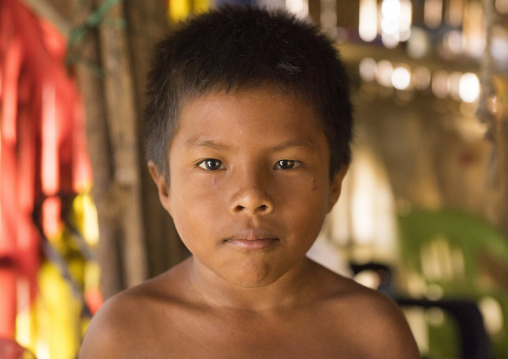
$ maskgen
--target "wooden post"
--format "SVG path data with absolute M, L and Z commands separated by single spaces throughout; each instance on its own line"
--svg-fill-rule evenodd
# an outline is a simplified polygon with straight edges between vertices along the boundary
M 92 193 L 98 214 L 99 238 L 98 246 L 94 251 L 101 268 L 101 291 L 105 299 L 109 297 L 123 289 L 122 269 L 121 265 L 119 244 L 122 234 L 121 224 L 119 220 L 119 206 L 113 192 L 113 164 L 111 158 L 111 145 L 108 133 L 106 106 L 102 77 L 99 72 L 101 65 L 98 53 L 98 34 L 96 30 L 90 30 L 79 43 L 77 48 L 70 49 L 70 54 L 74 67 L 83 99 L 86 116 L 86 130 L 88 150 L 93 172 L 93 182 Z M 75 26 L 80 26 L 93 9 L 78 8 L 81 17 L 74 19 Z
M 139 141 L 139 124 L 145 104 L 145 85 L 151 49 L 155 43 L 168 29 L 166 4 L 158 0 L 123 2 L 108 10 L 108 17 L 104 20 L 99 31 L 92 29 L 88 31 L 87 38 L 77 43 L 77 72 L 85 102 L 89 148 L 94 174 L 94 196 L 99 216 L 100 241 L 97 253 L 102 270 L 102 289 L 104 297 L 109 297 L 125 287 L 131 286 L 146 278 L 160 273 L 182 260 L 187 253 L 177 234 L 171 219 L 159 203 L 156 189 L 148 173 Z M 75 26 L 79 26 L 106 1 L 94 0 L 81 5 L 81 9 L 72 9 L 71 13 L 79 14 L 80 18 L 74 19 Z M 83 8 L 87 5 L 95 8 Z
M 167 15 L 167 3 L 159 0 L 146 0 L 144 1 L 132 1 L 126 2 L 126 14 L 128 26 L 129 43 L 131 47 L 134 86 L 138 112 L 138 118 L 141 119 L 146 102 L 145 98 L 146 80 L 154 44 L 169 30 Z M 141 156 L 140 170 L 142 183 L 146 249 L 150 259 L 149 268 L 149 275 L 153 276 L 162 272 L 181 261 L 188 254 L 178 236 L 171 218 L 160 204 L 156 187 L 147 170 L 147 166 L 143 156 Z M 143 153 L 141 147 L 139 153 Z
M 108 130 L 112 145 L 113 173 L 114 188 L 117 192 L 116 200 L 121 207 L 121 216 L 123 243 L 125 284 L 130 287 L 140 283 L 147 277 L 147 271 L 142 219 L 140 179 L 135 99 L 133 88 L 129 49 L 125 26 L 124 9 L 122 2 L 116 2 L 109 10 L 99 27 L 99 33 L 104 84 Z M 96 0 L 96 6 L 102 5 L 103 1 Z

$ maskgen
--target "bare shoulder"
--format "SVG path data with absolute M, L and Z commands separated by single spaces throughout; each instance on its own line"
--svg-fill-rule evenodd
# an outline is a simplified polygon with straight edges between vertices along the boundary
M 133 324 L 129 324 L 131 316 L 127 314 L 130 308 L 134 308 L 136 300 L 131 296 L 122 293 L 117 295 L 106 301 L 94 316 L 86 332 L 81 347 L 79 358 L 84 359 L 97 357 L 108 358 L 112 358 L 117 357 L 119 352 L 121 352 L 123 348 L 118 345 L 121 340 L 127 342 L 130 335 L 127 328 Z
M 365 287 L 347 278 L 336 279 L 340 284 L 340 290 L 330 301 L 330 308 L 335 313 L 334 318 L 339 327 L 351 329 L 346 335 L 349 341 L 353 341 L 358 351 L 359 357 L 366 358 L 416 359 L 420 357 L 415 341 L 403 313 L 395 302 L 391 299 L 377 291 Z
M 164 330 L 171 330 L 171 321 L 166 320 L 169 316 L 164 318 L 172 304 L 178 305 L 178 298 L 173 296 L 171 291 L 164 289 L 171 286 L 171 275 L 166 273 L 137 286 L 119 293 L 106 301 L 94 316 L 87 330 L 80 350 L 79 359 L 98 358 L 128 358 L 151 357 L 148 352 L 140 353 L 140 348 L 150 351 L 158 347 L 149 345 L 157 338 L 157 333 L 161 326 L 160 322 L 164 321 Z

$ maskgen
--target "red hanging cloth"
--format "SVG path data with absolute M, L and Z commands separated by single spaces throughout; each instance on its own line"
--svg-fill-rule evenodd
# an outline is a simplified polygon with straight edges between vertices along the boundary
M 0 283 L 2 295 L 0 299 L 0 336 L 13 338 L 16 313 L 29 308 L 19 308 L 17 303 L 30 303 L 36 295 L 36 277 L 40 262 L 40 238 L 32 218 L 35 207 L 42 203 L 42 222 L 45 235 L 50 238 L 59 232 L 61 224 L 61 204 L 58 193 L 71 194 L 91 182 L 91 171 L 85 144 L 81 101 L 74 80 L 69 77 L 64 66 L 66 43 L 52 25 L 38 18 L 17 0 L 1 0 L 0 5 L 0 220 Z M 20 277 L 28 281 L 30 290 L 29 300 L 17 298 L 16 283 Z

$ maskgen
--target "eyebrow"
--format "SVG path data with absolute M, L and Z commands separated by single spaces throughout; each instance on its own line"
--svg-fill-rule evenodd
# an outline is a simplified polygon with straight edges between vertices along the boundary
M 205 139 L 201 139 L 199 138 L 197 139 L 193 138 L 195 139 L 190 139 L 185 142 L 185 146 L 187 147 L 196 148 L 203 147 L 218 150 L 225 150 L 230 148 L 231 147 L 227 145 L 222 143 L 211 140 Z
M 277 151 L 281 151 L 285 150 L 289 148 L 298 147 L 310 148 L 314 147 L 314 143 L 312 140 L 308 139 L 303 139 L 305 140 L 290 140 L 282 143 L 273 147 L 272 146 L 272 150 Z
M 190 139 L 185 142 L 186 147 L 197 148 L 203 147 L 217 150 L 226 150 L 231 148 L 226 144 L 207 139 L 201 139 Z M 310 139 L 306 139 L 302 140 L 290 140 L 274 146 L 270 149 L 277 152 L 296 147 L 310 148 L 314 147 L 314 142 Z

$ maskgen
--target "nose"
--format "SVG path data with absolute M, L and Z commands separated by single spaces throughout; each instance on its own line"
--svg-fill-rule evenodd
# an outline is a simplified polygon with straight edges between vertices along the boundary
M 231 199 L 230 207 L 232 214 L 247 213 L 253 215 L 255 214 L 260 215 L 268 214 L 272 212 L 274 208 L 274 203 L 272 198 L 266 189 L 266 184 L 261 177 L 259 173 L 247 176 L 239 176 L 237 190 Z
M 267 193 L 262 190 L 254 188 L 240 190 L 234 198 L 231 204 L 231 209 L 232 213 L 236 214 L 241 213 L 256 214 L 260 215 L 272 213 L 273 209 L 273 202 L 271 198 Z

